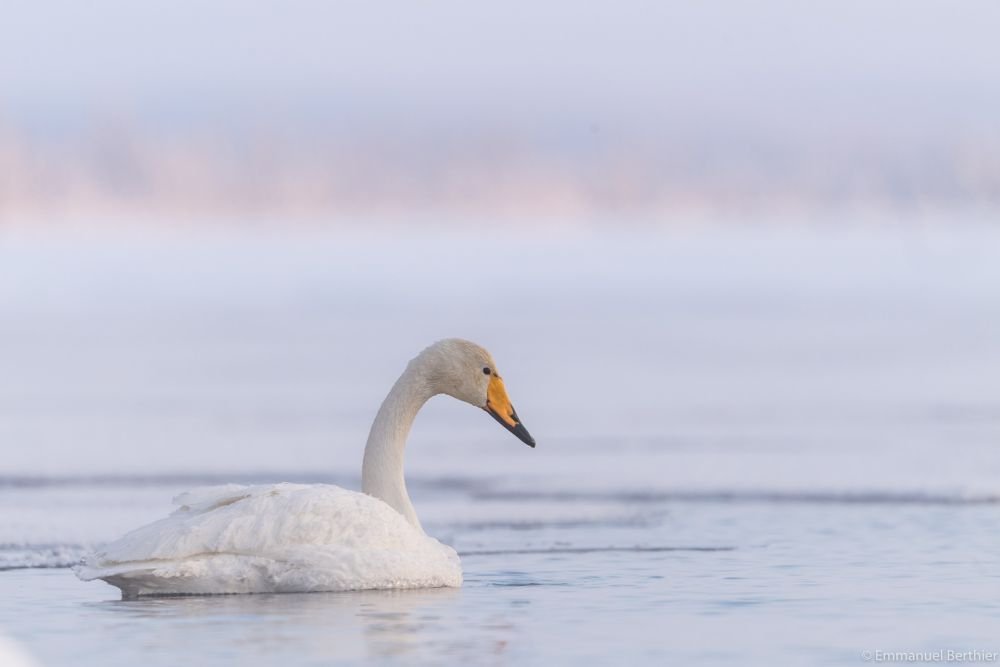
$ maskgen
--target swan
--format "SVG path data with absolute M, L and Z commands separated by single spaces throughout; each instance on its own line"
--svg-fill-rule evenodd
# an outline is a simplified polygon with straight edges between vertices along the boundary
M 536 445 L 514 410 L 493 358 L 484 348 L 463 339 L 446 339 L 431 345 L 410 361 L 383 401 L 371 427 L 363 457 L 361 493 L 326 484 L 227 485 L 193 490 L 175 497 L 176 510 L 167 517 L 133 531 L 84 558 L 73 570 L 82 581 L 100 579 L 121 589 L 123 599 L 159 595 L 304 592 L 445 587 L 459 587 L 462 583 L 461 563 L 455 550 L 425 534 L 405 488 L 404 451 L 408 433 L 419 410 L 431 397 L 443 393 L 483 409 L 527 445 Z

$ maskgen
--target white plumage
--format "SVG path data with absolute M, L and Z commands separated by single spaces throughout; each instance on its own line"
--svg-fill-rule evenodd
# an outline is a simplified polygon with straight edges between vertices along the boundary
M 82 580 L 102 579 L 120 588 L 124 598 L 154 595 L 307 592 L 461 586 L 462 572 L 457 552 L 424 533 L 408 496 L 403 473 L 403 454 L 409 430 L 418 411 L 431 396 L 444 393 L 484 409 L 526 443 L 534 447 L 534 441 L 517 418 L 490 354 L 468 341 L 449 339 L 432 345 L 411 361 L 386 397 L 372 425 L 363 459 L 363 494 L 328 485 L 283 484 L 252 486 L 231 485 L 194 490 L 176 497 L 177 510 L 165 518 L 131 532 L 84 559 L 74 570 Z
M 463 573 L 455 550 L 424 534 L 384 502 L 371 496 L 328 485 L 279 484 L 275 485 L 213 487 L 183 494 L 174 500 L 180 507 L 166 518 L 133 531 L 89 557 L 76 570 L 81 580 L 103 579 L 121 589 L 125 597 L 161 594 L 185 594 L 324 591 L 461 586 Z

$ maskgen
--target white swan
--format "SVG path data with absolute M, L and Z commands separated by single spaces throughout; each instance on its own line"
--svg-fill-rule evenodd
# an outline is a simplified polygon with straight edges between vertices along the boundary
M 461 586 L 462 572 L 457 552 L 424 534 L 405 487 L 403 463 L 406 439 L 416 414 L 430 397 L 443 393 L 482 408 L 529 446 L 536 445 L 512 407 L 494 361 L 486 350 L 466 340 L 448 339 L 433 344 L 412 360 L 394 385 L 377 413 L 364 451 L 362 494 L 330 485 L 281 484 L 260 486 L 232 485 L 195 490 L 174 498 L 179 508 L 168 517 L 138 529 L 89 556 L 73 569 L 81 580 L 101 579 L 121 589 L 124 598 L 152 595 L 294 592 Z

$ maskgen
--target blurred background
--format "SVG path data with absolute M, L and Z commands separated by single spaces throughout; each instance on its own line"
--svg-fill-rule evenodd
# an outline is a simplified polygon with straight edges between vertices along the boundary
M 298 664 L 423 663 L 628 664 L 858 664 L 859 649 L 995 649 L 1000 417 L 1000 5 L 995 0 L 761 1 L 422 2 L 6 0 L 0 13 L 0 600 L 0 625 L 48 664 L 171 665 L 197 651 L 200 664 Z M 409 359 L 438 338 L 472 338 L 492 351 L 520 416 L 539 444 L 531 451 L 479 411 L 446 398 L 431 400 L 415 424 L 407 454 L 407 483 L 425 530 L 461 552 L 467 581 L 460 591 L 378 596 L 259 596 L 118 604 L 110 586 L 78 583 L 66 569 L 94 547 L 170 512 L 169 498 L 194 486 L 225 483 L 330 482 L 358 489 L 363 446 L 378 405 Z
M 471 7 L 466 3 L 254 2 L 48 1 L 8 3 L 0 34 L 0 223 L 8 226 L 121 224 L 190 227 L 223 222 L 237 226 L 313 224 L 341 231 L 377 222 L 417 230 L 432 222 L 469 230 L 499 216 L 514 225 L 545 219 L 545 227 L 618 229 L 638 226 L 673 227 L 736 218 L 811 224 L 821 220 L 841 226 L 872 220 L 912 225 L 933 217 L 994 216 L 1000 201 L 1000 47 L 994 38 L 1000 11 L 988 0 L 951 5 L 933 0 L 799 3 L 783 0 L 746 3 L 558 2 Z
M 552 3 L 156 2 L 8 2 L 0 28 L 0 470 L 9 488 L 77 485 L 160 486 L 275 478 L 357 480 L 363 443 L 376 408 L 405 362 L 433 339 L 471 337 L 494 351 L 520 413 L 541 445 L 531 455 L 482 416 L 449 401 L 434 401 L 416 428 L 408 462 L 418 501 L 444 475 L 527 488 L 611 484 L 637 491 L 932 495 L 994 494 L 1000 429 L 1000 248 L 996 222 L 1000 206 L 1000 9 L 994 2 L 630 2 Z M 21 508 L 7 543 L 55 541 L 88 522 Z M 161 512 L 165 491 L 156 489 L 142 515 L 95 523 L 77 541 L 93 543 Z

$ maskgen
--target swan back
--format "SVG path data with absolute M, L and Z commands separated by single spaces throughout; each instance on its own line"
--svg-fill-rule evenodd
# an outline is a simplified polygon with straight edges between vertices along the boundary
M 229 486 L 198 491 L 178 497 L 182 504 L 172 515 L 134 531 L 86 559 L 76 570 L 82 580 L 101 578 L 121 588 L 127 597 L 150 594 L 318 591 L 459 586 L 463 577 L 456 552 L 428 536 L 383 502 L 372 497 L 327 485 L 280 484 L 265 486 Z

